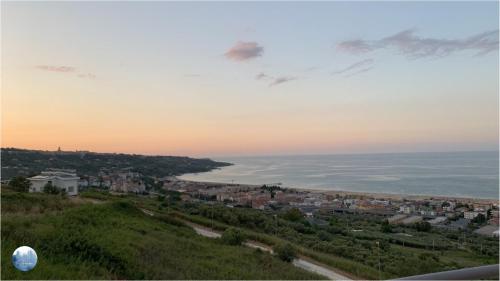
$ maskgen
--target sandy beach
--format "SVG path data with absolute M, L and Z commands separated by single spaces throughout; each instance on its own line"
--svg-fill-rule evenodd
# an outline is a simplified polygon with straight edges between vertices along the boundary
M 500 201 L 499 199 L 476 198 L 468 197 L 450 196 L 428 195 L 417 195 L 386 193 L 378 193 L 364 192 L 340 190 L 311 189 L 307 188 L 290 188 L 282 185 L 282 188 L 304 192 L 319 193 L 330 195 L 350 196 L 358 198 L 388 199 L 397 201 L 408 200 L 414 200 L 412 201 L 429 199 L 446 200 L 451 200 L 463 203 L 469 203 L 490 204 L 499 205 Z M 216 187 L 214 186 L 239 187 L 247 187 L 254 188 L 262 185 L 217 182 L 197 181 L 178 179 L 180 181 L 198 185 Z

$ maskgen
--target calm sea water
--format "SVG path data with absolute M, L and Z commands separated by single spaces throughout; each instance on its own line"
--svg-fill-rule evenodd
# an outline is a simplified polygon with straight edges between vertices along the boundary
M 191 174 L 182 175 L 182 179 L 202 181 L 246 183 L 251 184 L 264 184 L 281 183 L 286 187 L 308 188 L 313 189 L 357 191 L 365 192 L 422 195 L 440 195 L 462 197 L 487 198 L 499 198 L 499 161 L 498 152 L 447 152 L 445 153 L 409 153 L 379 154 L 291 156 L 255 157 L 231 157 L 213 159 L 232 163 L 235 165 L 205 173 Z

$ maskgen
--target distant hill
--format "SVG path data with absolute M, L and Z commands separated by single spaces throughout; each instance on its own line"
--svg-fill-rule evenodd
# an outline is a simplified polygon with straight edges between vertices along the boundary
M 1 163 L 2 181 L 17 175 L 23 175 L 28 176 L 36 174 L 48 168 L 75 169 L 78 175 L 85 175 L 96 176 L 101 168 L 118 169 L 131 168 L 132 171 L 141 173 L 146 176 L 154 177 L 160 177 L 178 175 L 189 173 L 206 172 L 221 167 L 231 165 L 230 163 L 218 162 L 208 159 L 198 159 L 186 157 L 170 156 L 150 156 L 131 154 L 99 153 L 84 151 L 52 151 L 30 150 L 15 148 L 1 148 Z

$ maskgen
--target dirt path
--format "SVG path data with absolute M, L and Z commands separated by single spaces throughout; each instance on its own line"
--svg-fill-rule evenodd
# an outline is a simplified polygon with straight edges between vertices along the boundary
M 318 263 L 306 257 L 300 256 L 291 263 L 295 266 L 305 270 L 311 272 L 324 276 L 331 280 L 352 280 L 352 279 L 324 265 Z M 185 224 L 189 226 L 199 235 L 210 238 L 219 238 L 223 235 L 219 232 L 211 229 L 188 221 L 182 220 Z M 242 244 L 248 247 L 258 249 L 273 254 L 272 247 L 269 246 L 256 241 L 249 240 Z M 140 208 L 140 210 L 144 213 L 149 216 L 154 216 L 154 213 L 148 210 Z
M 294 259 L 293 264 L 295 266 L 303 269 L 307 271 L 315 273 L 326 277 L 331 280 L 352 280 L 352 279 L 335 271 L 328 267 L 312 261 L 305 257 L 299 256 L 298 258 Z M 197 234 L 210 238 L 217 238 L 221 237 L 221 233 L 199 225 L 195 224 L 191 222 L 183 221 L 195 230 Z M 255 241 L 248 241 L 243 244 L 248 247 L 259 249 L 266 252 L 273 253 L 272 247 Z

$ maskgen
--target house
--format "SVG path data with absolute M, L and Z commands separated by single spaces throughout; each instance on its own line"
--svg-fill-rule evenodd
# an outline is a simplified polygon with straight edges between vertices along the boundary
M 78 195 L 78 182 L 80 179 L 76 174 L 75 170 L 54 169 L 41 172 L 41 174 L 33 177 L 28 178 L 32 184 L 28 192 L 43 192 L 45 185 L 49 183 L 65 191 L 69 195 Z
M 475 218 L 480 214 L 482 213 L 475 211 L 467 211 L 465 212 L 464 213 L 464 218 L 467 219 L 471 220 Z
M 404 206 L 400 206 L 399 212 L 406 214 L 410 214 L 414 212 L 415 212 L 415 206 L 411 205 L 407 206 L 408 205 L 402 205 Z

